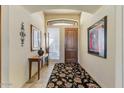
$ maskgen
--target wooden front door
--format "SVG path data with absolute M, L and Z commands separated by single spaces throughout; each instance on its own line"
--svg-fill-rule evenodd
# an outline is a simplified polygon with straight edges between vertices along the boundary
M 77 62 L 78 60 L 78 28 L 65 28 L 65 63 L 73 62 Z

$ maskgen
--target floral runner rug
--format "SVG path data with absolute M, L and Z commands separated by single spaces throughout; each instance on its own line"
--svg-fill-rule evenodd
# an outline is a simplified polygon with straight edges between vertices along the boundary
M 85 70 L 86 69 L 84 69 L 79 65 L 81 64 L 75 63 L 67 63 L 69 64 L 61 63 L 56 63 L 54 67 L 48 82 L 46 87 L 49 88 L 100 88 L 100 85 L 98 84 L 97 83 Z

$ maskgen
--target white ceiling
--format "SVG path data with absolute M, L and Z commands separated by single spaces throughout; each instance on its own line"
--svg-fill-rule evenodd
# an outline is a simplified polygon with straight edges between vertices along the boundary
M 86 12 L 93 13 L 101 7 L 101 5 L 23 5 L 23 7 L 32 13 L 43 11 L 46 13 L 59 13 L 57 14 L 66 13 L 73 13 L 78 14 L 82 11 Z
M 44 13 L 47 14 L 80 14 L 81 12 L 81 10 L 77 10 L 67 9 L 50 9 L 48 10 L 44 10 Z

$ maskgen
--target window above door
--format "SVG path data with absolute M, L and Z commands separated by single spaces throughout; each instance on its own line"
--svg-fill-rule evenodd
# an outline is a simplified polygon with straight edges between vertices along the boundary
M 51 20 L 47 22 L 47 26 L 78 26 L 78 22 L 74 20 L 64 19 L 60 19 L 56 20 Z

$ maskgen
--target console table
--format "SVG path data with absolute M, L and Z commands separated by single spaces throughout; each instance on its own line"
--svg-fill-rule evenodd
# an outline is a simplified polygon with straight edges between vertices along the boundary
M 28 58 L 29 64 L 29 81 L 31 78 L 32 66 L 32 62 L 37 62 L 38 66 L 38 81 L 40 78 L 40 63 L 42 68 L 43 66 L 43 61 L 46 62 L 47 62 L 47 67 L 49 65 L 48 56 L 47 52 L 46 54 L 45 54 L 42 56 L 35 56 Z
M 34 57 L 28 58 L 29 62 L 29 81 L 31 79 L 31 75 L 32 67 L 32 62 L 37 62 L 38 66 L 38 81 L 40 78 L 40 64 L 41 62 L 41 67 L 43 67 L 43 57 L 35 56 Z

